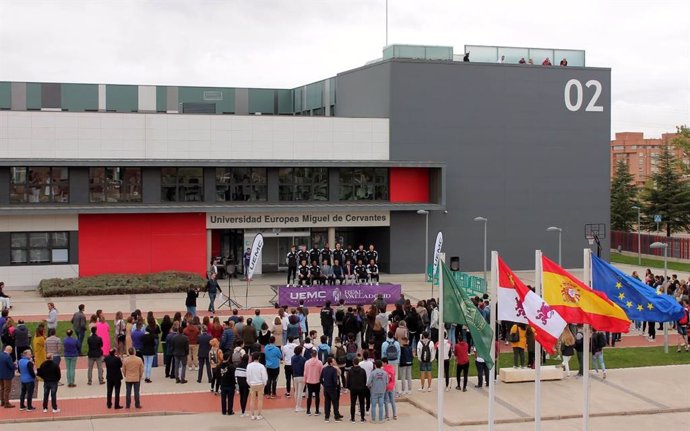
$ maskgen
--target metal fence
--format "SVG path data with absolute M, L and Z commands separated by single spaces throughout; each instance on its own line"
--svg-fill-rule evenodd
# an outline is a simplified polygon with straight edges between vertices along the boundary
M 690 259 L 690 238 L 668 237 L 662 235 L 640 234 L 641 254 L 663 256 L 664 253 L 663 249 L 651 249 L 650 245 L 655 242 L 662 242 L 668 244 L 668 256 L 672 258 L 685 259 Z M 623 251 L 638 253 L 638 234 L 633 232 L 611 231 L 611 247 Z
M 464 289 L 469 296 L 477 296 L 481 297 L 487 290 L 486 281 L 482 278 L 458 271 L 451 271 L 454 278 L 460 287 Z M 427 279 L 432 279 L 433 265 L 429 265 L 427 272 Z M 437 273 L 433 278 L 433 283 L 438 286 L 438 278 L 439 274 Z

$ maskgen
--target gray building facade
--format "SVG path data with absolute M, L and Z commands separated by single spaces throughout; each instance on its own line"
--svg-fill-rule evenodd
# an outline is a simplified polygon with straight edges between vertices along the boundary
M 475 216 L 488 218 L 488 249 L 497 251 L 516 269 L 534 268 L 534 250 L 539 249 L 556 261 L 558 252 L 558 235 L 545 229 L 551 226 L 561 227 L 563 238 L 563 263 L 565 267 L 582 267 L 582 248 L 589 246 L 584 234 L 585 224 L 602 223 L 608 227 L 610 216 L 609 162 L 610 114 L 610 68 L 550 67 L 520 65 L 393 59 L 337 74 L 336 116 L 355 117 L 386 117 L 390 119 L 390 156 L 392 160 L 442 161 L 446 163 L 444 192 L 446 213 L 437 210 L 430 214 L 430 243 L 438 230 L 444 233 L 444 250 L 448 256 L 459 256 L 462 271 L 481 271 L 483 266 L 483 223 L 472 222 Z M 393 212 L 390 230 L 391 272 L 399 273 L 422 267 L 425 232 L 424 217 L 411 212 Z M 607 238 L 601 240 L 602 254 L 608 255 L 609 243 Z

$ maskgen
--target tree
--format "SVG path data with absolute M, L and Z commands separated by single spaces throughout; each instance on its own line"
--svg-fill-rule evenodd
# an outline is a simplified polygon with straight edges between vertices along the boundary
M 657 161 L 657 171 L 651 176 L 650 181 L 645 188 L 643 197 L 645 202 L 644 211 L 646 217 L 645 221 L 650 230 L 655 228 L 654 215 L 659 215 L 663 218 L 661 224 L 665 229 L 668 238 L 672 232 L 685 231 L 690 228 L 690 187 L 681 177 L 678 167 L 678 159 L 673 155 L 670 145 L 663 145 Z
M 682 151 L 684 155 L 684 159 L 690 159 L 690 128 L 686 125 L 677 126 L 677 136 L 673 139 L 672 143 L 674 146 Z M 681 164 L 684 173 L 690 173 L 690 165 L 686 164 Z
M 639 205 L 637 198 L 638 190 L 634 183 L 634 177 L 629 171 L 627 163 L 620 159 L 617 164 L 615 173 L 611 185 L 611 229 L 614 230 L 627 232 L 632 230 L 632 225 L 636 222 L 637 212 L 633 207 Z

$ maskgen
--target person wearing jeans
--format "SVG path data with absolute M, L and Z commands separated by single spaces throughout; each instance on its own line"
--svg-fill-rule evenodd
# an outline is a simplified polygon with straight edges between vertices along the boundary
M 214 304 L 217 293 L 220 292 L 222 295 L 222 292 L 218 283 L 216 280 L 217 275 L 215 273 L 211 273 L 210 278 L 207 283 L 206 287 L 206 291 L 208 295 L 209 299 L 209 304 L 208 311 L 214 313 L 215 309 Z
M 141 353 L 143 358 L 144 366 L 144 372 L 145 382 L 151 383 L 151 377 L 153 362 L 155 353 L 155 338 L 153 334 L 152 334 L 147 327 L 145 334 L 142 338 L 142 344 Z
M 386 387 L 386 391 L 384 396 L 385 416 L 386 421 L 390 418 L 389 411 L 389 403 L 391 407 L 392 418 L 397 421 L 397 412 L 395 398 L 396 380 L 396 376 L 395 367 L 389 363 L 387 358 L 384 357 L 382 360 L 383 365 L 382 368 L 388 375 L 388 382 Z
M 280 362 L 282 358 L 282 350 L 275 345 L 275 337 L 270 335 L 269 344 L 266 345 L 264 350 L 265 360 L 268 378 L 268 384 L 267 393 L 271 399 L 276 397 L 277 384 L 280 368 Z
M 63 351 L 65 360 L 67 381 L 68 387 L 75 387 L 75 375 L 76 365 L 80 351 L 80 347 L 78 339 L 74 338 L 72 329 L 68 329 L 66 332 L 66 336 L 63 342 Z
M 44 391 L 43 400 L 43 411 L 44 413 L 48 411 L 48 399 L 50 395 L 53 414 L 54 413 L 59 413 L 60 411 L 57 405 L 57 400 L 56 396 L 57 394 L 58 384 L 61 378 L 61 374 L 60 367 L 53 361 L 52 354 L 47 354 L 46 360 L 39 368 L 36 374 L 43 380 Z
M 304 379 L 304 369 L 306 360 L 302 354 L 303 352 L 303 346 L 297 345 L 294 349 L 294 353 L 290 360 L 292 375 L 294 381 L 295 411 L 299 412 L 303 411 L 301 404 L 303 396 L 303 391 L 305 386 Z M 285 345 L 282 350 L 285 352 Z M 292 339 L 290 343 L 292 345 Z
M 367 381 L 367 385 L 370 389 L 371 403 L 371 421 L 375 423 L 384 423 L 384 398 L 388 382 L 388 375 L 382 368 L 382 363 L 380 359 L 375 362 L 375 369 L 371 372 Z M 378 408 L 378 418 L 376 414 Z
M 128 356 L 123 361 L 122 369 L 126 386 L 125 408 L 130 408 L 131 404 L 131 395 L 133 389 L 134 395 L 135 408 L 139 409 L 141 408 L 140 397 L 140 383 L 144 373 L 144 365 L 142 359 L 135 355 L 135 351 L 133 347 L 128 348 Z
M 594 368 L 596 373 L 598 374 L 600 367 L 603 373 L 603 378 L 606 379 L 606 369 L 604 361 L 603 350 L 606 344 L 605 336 L 603 332 L 593 330 L 591 345 L 592 355 L 592 360 Z
M 250 389 L 249 393 L 250 401 L 250 410 L 252 420 L 259 420 L 263 419 L 262 413 L 264 388 L 268 381 L 268 374 L 265 366 L 259 362 L 260 353 L 255 351 L 252 355 L 252 361 L 247 366 L 246 371 L 248 384 Z
M 210 362 L 211 342 L 214 338 L 207 331 L 206 325 L 201 325 L 201 333 L 198 337 L 198 353 L 197 351 L 199 367 L 197 378 L 197 382 L 200 383 L 204 374 L 204 370 L 205 368 L 208 382 L 211 383 L 213 379 L 213 370 Z M 217 360 L 220 350 L 214 350 Z M 218 340 L 216 340 L 216 345 L 217 347 Z M 214 364 L 214 366 L 220 364 Z
M 31 350 L 27 349 L 22 352 L 22 356 L 18 363 L 18 367 L 20 375 L 21 388 L 20 397 L 20 410 L 32 411 L 36 409 L 32 405 L 33 394 L 35 385 L 36 377 L 34 369 L 34 364 L 32 360 L 32 355 Z

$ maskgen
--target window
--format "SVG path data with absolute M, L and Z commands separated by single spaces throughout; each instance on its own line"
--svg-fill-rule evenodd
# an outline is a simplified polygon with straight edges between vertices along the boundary
M 267 198 L 267 179 L 266 168 L 216 168 L 216 201 L 220 202 L 237 201 L 265 201 Z
M 134 202 L 142 202 L 142 197 L 141 168 L 125 167 L 98 167 L 89 169 L 89 188 L 90 202 L 95 203 L 111 203 Z
M 162 168 L 161 173 L 162 177 L 161 181 L 162 193 L 161 197 L 164 202 L 178 202 L 203 201 L 203 168 Z
M 328 168 L 281 168 L 279 171 L 279 200 L 284 201 L 293 201 L 328 200 Z
M 11 233 L 11 264 L 60 264 L 69 262 L 69 237 L 67 232 L 30 232 L 28 233 Z
M 388 169 L 384 168 L 341 168 L 339 173 L 340 179 L 340 200 L 389 200 L 388 175 Z
M 64 167 L 11 167 L 11 180 L 10 203 L 65 203 L 69 202 L 69 183 L 68 168 Z

